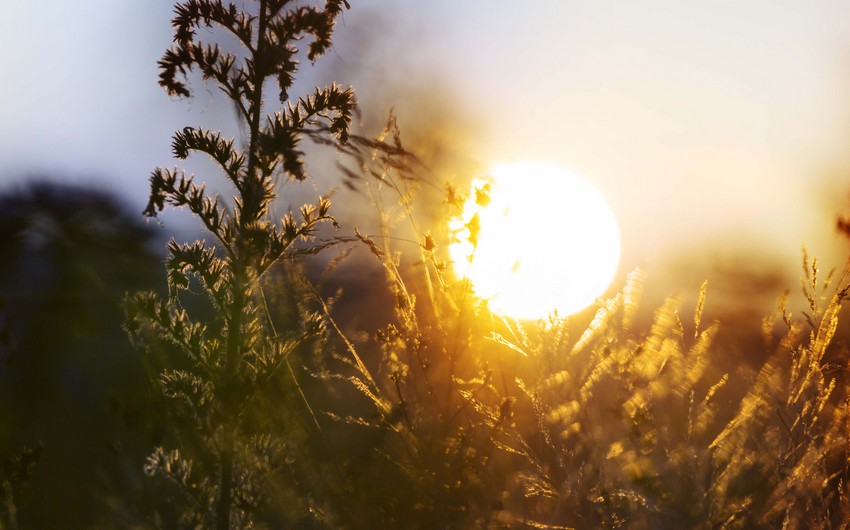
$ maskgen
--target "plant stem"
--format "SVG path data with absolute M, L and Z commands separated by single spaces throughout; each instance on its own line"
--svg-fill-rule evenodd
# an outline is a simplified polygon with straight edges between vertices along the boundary
M 245 186 L 243 188 L 243 200 L 240 223 L 241 227 L 252 221 L 259 213 L 264 183 L 266 174 L 257 179 L 257 154 L 263 97 L 263 87 L 266 75 L 265 68 L 265 35 L 267 24 L 266 1 L 261 0 L 258 27 L 258 34 L 256 46 L 253 52 L 254 73 L 253 88 L 249 105 L 250 111 L 248 161 Z
M 238 260 L 234 265 L 238 270 L 234 271 L 233 284 L 233 297 L 228 327 L 228 337 L 223 386 L 221 390 L 222 406 L 226 415 L 224 430 L 225 441 L 220 452 L 221 474 L 220 478 L 219 497 L 216 508 L 217 530 L 228 530 L 232 500 L 233 457 L 235 438 L 233 430 L 236 424 L 235 418 L 230 418 L 230 411 L 235 410 L 231 402 L 234 398 L 232 390 L 236 374 L 236 369 L 241 341 L 241 323 L 244 304 L 244 288 L 245 276 L 242 265 Z
M 266 0 L 261 0 L 259 8 L 258 37 L 253 57 L 254 63 L 254 89 L 251 97 L 250 136 L 248 154 L 248 165 L 242 190 L 242 208 L 238 222 L 240 229 L 253 222 L 260 213 L 263 188 L 263 177 L 257 178 L 257 145 L 259 136 L 263 86 L 265 77 L 264 46 L 267 18 Z M 231 261 L 233 276 L 233 294 L 226 356 L 224 388 L 222 394 L 225 401 L 222 405 L 225 411 L 238 410 L 238 407 L 232 408 L 231 400 L 238 400 L 238 396 L 234 396 L 231 390 L 237 374 L 241 341 L 241 323 L 246 301 L 245 296 L 249 276 L 247 268 L 253 257 L 245 255 L 248 247 L 242 247 L 237 240 L 237 255 Z M 216 530 L 229 530 L 233 490 L 234 454 L 236 418 L 226 417 L 224 444 L 220 453 L 221 471 L 219 493 L 216 510 Z M 242 239 L 241 230 L 237 230 L 237 239 Z
M 216 513 L 217 524 L 216 526 L 217 530 L 229 530 L 230 526 L 230 512 L 232 500 L 233 457 L 234 447 L 234 438 L 228 433 L 224 448 L 221 455 L 221 472 L 220 493 Z

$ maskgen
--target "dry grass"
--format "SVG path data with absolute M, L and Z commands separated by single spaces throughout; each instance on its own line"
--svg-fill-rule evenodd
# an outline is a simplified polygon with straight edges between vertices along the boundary
M 380 213 L 382 232 L 376 237 L 357 236 L 382 267 L 395 304 L 393 317 L 368 343 L 355 346 L 327 311 L 334 331 L 328 345 L 341 344 L 336 363 L 322 377 L 352 387 L 363 399 L 325 413 L 338 421 L 348 449 L 357 448 L 357 459 L 339 453 L 347 494 L 338 498 L 334 524 L 347 527 L 474 528 L 841 528 L 850 526 L 848 491 L 848 434 L 847 351 L 834 342 L 848 286 L 848 273 L 820 282 L 816 264 L 805 259 L 805 291 L 811 310 L 798 318 L 788 314 L 785 295 L 763 323 L 767 360 L 752 380 L 714 370 L 724 352 L 714 341 L 723 322 L 703 322 L 704 309 L 711 304 L 709 287 L 703 283 L 696 306 L 684 309 L 674 296 L 658 307 L 648 327 L 637 324 L 643 280 L 640 270 L 632 273 L 619 294 L 600 303 L 593 319 L 584 329 L 558 316 L 534 324 L 494 317 L 442 263 L 438 246 L 447 234 L 431 235 L 416 226 L 413 211 L 417 181 L 409 160 L 366 149 L 358 159 L 361 170 L 377 178 L 361 181 Z M 400 238 L 416 242 L 414 255 L 399 253 L 392 242 Z M 357 348 L 377 351 L 367 360 Z M 392 206 L 384 208 L 388 190 Z

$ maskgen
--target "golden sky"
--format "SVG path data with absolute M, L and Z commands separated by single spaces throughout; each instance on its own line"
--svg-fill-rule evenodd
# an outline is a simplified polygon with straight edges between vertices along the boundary
M 850 207 L 850 174 L 847 170 L 850 124 L 850 5 L 845 2 L 727 1 L 576 2 L 547 0 L 534 2 L 427 2 L 411 17 L 410 3 L 369 3 L 370 8 L 346 17 L 352 28 L 365 18 L 376 28 L 372 34 L 353 33 L 371 54 L 365 59 L 340 52 L 343 71 L 369 79 L 399 98 L 395 108 L 409 115 L 408 130 L 422 121 L 435 128 L 458 126 L 458 144 L 482 164 L 532 160 L 559 164 L 583 175 L 605 194 L 619 217 L 624 245 L 623 273 L 636 265 L 652 266 L 663 260 L 703 275 L 714 266 L 734 267 L 744 254 L 755 260 L 773 260 L 795 289 L 802 243 L 827 262 L 841 266 L 848 247 L 832 230 L 836 213 Z M 441 116 L 430 99 L 450 102 Z

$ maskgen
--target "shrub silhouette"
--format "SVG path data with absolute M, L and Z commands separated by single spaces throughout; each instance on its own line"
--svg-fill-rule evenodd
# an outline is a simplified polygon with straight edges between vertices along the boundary
M 174 447 L 158 447 L 145 464 L 147 474 L 163 477 L 178 485 L 187 502 L 179 518 L 179 525 L 223 528 L 250 526 L 265 508 L 265 485 L 283 464 L 283 442 L 271 434 L 267 418 L 258 413 L 264 385 L 286 364 L 289 353 L 321 331 L 321 322 L 311 319 L 296 336 L 279 336 L 264 317 L 258 283 L 272 265 L 294 253 L 315 250 L 309 247 L 293 248 L 296 241 L 309 239 L 321 222 L 332 221 L 326 197 L 278 220 L 269 219 L 269 206 L 275 195 L 274 184 L 279 176 L 301 180 L 307 177 L 299 144 L 306 132 L 329 136 L 342 143 L 346 142 L 354 103 L 352 90 L 333 85 L 294 100 L 289 95 L 298 66 L 299 46 L 307 42 L 306 58 L 314 61 L 328 50 L 336 17 L 348 4 L 343 0 L 327 0 L 322 7 L 292 6 L 285 0 L 262 0 L 241 9 L 221 1 L 189 0 L 175 4 L 174 44 L 160 60 L 160 84 L 173 96 L 189 97 L 186 75 L 194 68 L 217 85 L 234 104 L 248 134 L 245 148 L 215 132 L 189 126 L 174 134 L 172 147 L 176 158 L 187 158 L 191 152 L 205 153 L 219 165 L 236 192 L 234 207 L 228 208 L 182 171 L 157 168 L 152 174 L 150 200 L 144 214 L 152 218 L 167 205 L 187 208 L 198 217 L 215 240 L 215 247 L 200 241 L 190 244 L 168 243 L 168 297 L 163 300 L 152 293 L 138 293 L 126 299 L 126 329 L 133 339 L 153 352 L 162 341 L 180 361 L 163 365 L 156 376 L 163 394 L 174 401 L 186 425 L 174 432 Z M 180 295 L 197 285 L 206 293 L 213 315 L 208 321 L 196 320 L 184 308 Z M 214 27 L 225 31 L 241 45 L 241 54 L 225 52 L 218 43 L 206 44 L 197 38 L 198 29 Z M 276 81 L 281 110 L 263 117 L 269 79 Z

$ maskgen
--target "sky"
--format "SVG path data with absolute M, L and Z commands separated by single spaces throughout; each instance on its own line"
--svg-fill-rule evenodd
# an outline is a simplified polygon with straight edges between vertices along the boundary
M 542 0 L 531 2 L 467 0 L 353 0 L 336 33 L 335 48 L 302 83 L 302 88 L 334 78 L 357 89 L 365 120 L 379 121 L 391 106 L 397 110 L 403 134 L 424 149 L 430 141 L 465 164 L 441 163 L 440 178 L 463 180 L 495 163 L 533 161 L 557 164 L 585 177 L 605 195 L 619 219 L 623 242 L 622 274 L 639 265 L 692 283 L 713 272 L 740 269 L 772 275 L 795 286 L 801 246 L 841 267 L 849 245 L 833 231 L 836 214 L 850 211 L 850 59 L 850 3 L 834 0 L 811 2 L 772 0 L 696 2 L 653 0 L 638 2 Z M 157 84 L 157 61 L 171 41 L 171 1 L 117 2 L 113 0 L 41 1 L 5 0 L 0 29 L 0 188 L 38 175 L 113 189 L 140 210 L 145 206 L 150 170 L 159 165 L 171 166 L 170 134 L 189 124 L 232 130 L 232 113 L 209 88 L 197 87 L 190 102 L 171 100 Z

